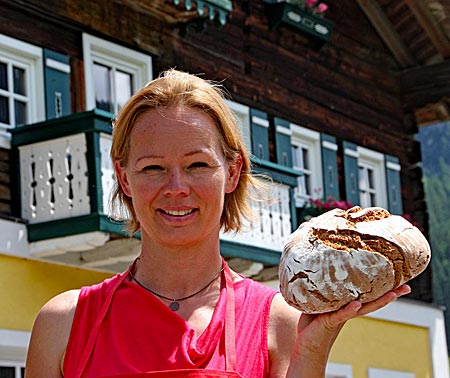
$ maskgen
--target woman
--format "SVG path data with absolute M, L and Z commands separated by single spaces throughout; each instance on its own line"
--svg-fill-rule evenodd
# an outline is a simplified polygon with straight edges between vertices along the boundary
M 64 293 L 49 301 L 39 313 L 33 329 L 26 369 L 27 377 L 224 377 L 324 377 L 327 358 L 332 345 L 345 321 L 380 308 L 411 290 L 405 285 L 374 302 L 362 305 L 356 300 L 337 312 L 315 316 L 303 315 L 285 303 L 279 293 L 231 271 L 220 255 L 219 230 L 238 231 L 244 219 L 251 219 L 249 200 L 250 187 L 257 190 L 262 186 L 250 173 L 250 162 L 233 116 L 224 102 L 220 88 L 198 77 L 174 70 L 170 70 L 138 92 L 122 109 L 114 125 L 111 153 L 118 181 L 113 199 L 126 207 L 130 234 L 141 231 L 142 247 L 140 256 L 127 271 L 98 285 Z

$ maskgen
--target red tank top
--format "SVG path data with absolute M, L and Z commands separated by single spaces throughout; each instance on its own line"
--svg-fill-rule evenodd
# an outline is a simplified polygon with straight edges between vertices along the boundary
M 221 371 L 226 369 L 225 326 L 227 299 L 226 287 L 224 284 L 210 323 L 203 333 L 197 337 L 195 330 L 182 318 L 166 306 L 153 295 L 133 282 L 123 280 L 127 273 L 123 273 L 96 285 L 82 288 L 79 297 L 64 361 L 64 378 L 75 378 L 85 349 L 91 349 L 82 377 L 120 376 L 165 370 L 202 369 Z M 276 291 L 249 279 L 244 279 L 233 284 L 235 307 L 236 372 L 246 378 L 259 378 L 267 377 L 269 372 L 268 339 L 268 323 L 271 303 Z M 94 328 L 96 334 L 89 340 Z M 87 343 L 93 344 L 86 348 Z

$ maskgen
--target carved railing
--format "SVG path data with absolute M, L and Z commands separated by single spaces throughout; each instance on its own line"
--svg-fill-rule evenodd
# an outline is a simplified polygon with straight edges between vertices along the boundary
M 279 184 L 271 184 L 271 200 L 262 202 L 254 201 L 251 208 L 254 210 L 256 219 L 252 222 L 247 222 L 240 233 L 223 233 L 220 239 L 260 248 L 266 248 L 274 250 L 281 251 L 285 243 L 287 238 L 292 231 L 292 224 L 290 204 L 291 200 L 290 195 L 290 186 Z

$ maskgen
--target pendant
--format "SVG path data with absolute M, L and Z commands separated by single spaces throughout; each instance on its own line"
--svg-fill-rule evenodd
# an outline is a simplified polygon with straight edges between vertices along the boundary
M 173 311 L 178 311 L 178 310 L 180 306 L 178 302 L 176 301 L 174 301 L 170 303 L 169 308 Z

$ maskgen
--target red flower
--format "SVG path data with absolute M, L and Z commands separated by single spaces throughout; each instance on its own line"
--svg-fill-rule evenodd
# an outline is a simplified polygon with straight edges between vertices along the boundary
M 323 200 L 317 199 L 309 198 L 309 202 L 306 206 L 311 208 L 315 208 L 320 211 L 324 212 L 337 208 L 345 210 L 347 210 L 354 206 L 349 202 L 345 200 L 341 201 L 334 200 L 331 196 L 325 201 L 321 201 Z
M 323 14 L 324 13 L 328 10 L 328 5 L 327 5 L 324 3 L 320 3 L 315 9 L 315 13 Z

